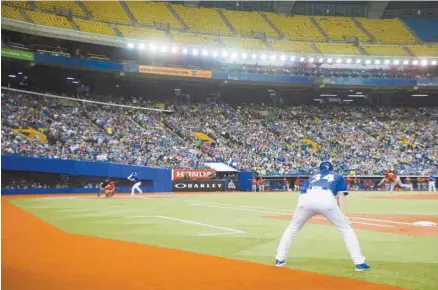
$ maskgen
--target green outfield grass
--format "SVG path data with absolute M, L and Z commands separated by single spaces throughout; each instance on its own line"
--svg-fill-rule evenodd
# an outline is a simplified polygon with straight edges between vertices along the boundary
M 238 193 L 234 194 L 179 194 L 168 198 L 136 199 L 111 199 L 88 197 L 79 197 L 72 199 L 67 196 L 51 198 L 14 199 L 10 202 L 65 231 L 73 233 L 154 245 L 267 264 L 273 264 L 277 246 L 288 221 L 266 218 L 266 216 L 293 214 L 298 194 L 276 193 L 261 194 Z M 307 224 L 298 235 L 289 253 L 288 267 L 310 271 L 415 289 L 438 289 L 438 237 L 414 237 L 360 230 L 356 230 L 363 252 L 372 267 L 371 271 L 358 273 L 354 271 L 342 238 L 334 226 Z M 438 215 L 438 200 L 390 200 L 369 198 L 383 193 L 368 193 L 352 193 L 347 199 L 346 213 L 356 213 Z

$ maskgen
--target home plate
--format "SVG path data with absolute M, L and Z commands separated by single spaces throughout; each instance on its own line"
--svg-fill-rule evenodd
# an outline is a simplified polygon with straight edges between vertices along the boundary
M 416 226 L 427 227 L 433 227 L 437 226 L 437 223 L 429 221 L 417 221 L 419 222 L 415 222 L 412 224 Z

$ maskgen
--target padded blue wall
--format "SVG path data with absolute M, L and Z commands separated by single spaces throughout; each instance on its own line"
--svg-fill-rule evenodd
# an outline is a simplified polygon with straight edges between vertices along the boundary
M 5 155 L 1 157 L 1 170 L 29 171 L 64 174 L 74 175 L 97 176 L 115 178 L 127 178 L 133 171 L 137 172 L 139 177 L 144 180 L 153 180 L 153 187 L 143 187 L 145 191 L 152 192 L 171 192 L 172 188 L 171 174 L 171 170 L 118 164 L 114 163 L 98 162 L 39 158 L 16 156 L 7 156 Z

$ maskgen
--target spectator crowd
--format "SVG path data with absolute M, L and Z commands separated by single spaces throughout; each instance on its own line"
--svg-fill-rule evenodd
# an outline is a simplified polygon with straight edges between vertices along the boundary
M 87 160 L 168 168 L 202 168 L 205 162 L 223 162 L 239 170 L 256 172 L 261 175 L 291 175 L 311 173 L 322 159 L 331 159 L 344 174 L 367 175 L 378 175 L 385 169 L 397 169 L 400 174 L 421 174 L 436 169 L 438 160 L 438 108 L 385 108 L 307 105 L 303 106 L 280 106 L 257 104 L 243 104 L 238 107 L 215 101 L 191 104 L 166 104 L 171 113 L 140 109 L 134 109 L 31 95 L 2 90 L 2 154 L 16 154 L 36 157 Z M 147 108 L 157 106 L 159 102 L 153 102 L 134 97 L 114 98 L 110 96 L 95 96 L 89 99 L 109 103 L 118 103 Z M 43 140 L 21 129 L 30 129 L 45 135 L 48 140 Z M 195 136 L 196 131 L 210 137 L 204 141 Z

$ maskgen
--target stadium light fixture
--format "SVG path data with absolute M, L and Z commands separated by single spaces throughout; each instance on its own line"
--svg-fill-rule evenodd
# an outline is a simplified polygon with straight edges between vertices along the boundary
M 270 59 L 275 61 L 276 59 L 276 55 L 274 54 L 273 53 L 270 57 Z
M 156 45 L 152 44 L 150 44 L 149 49 L 153 52 L 157 50 L 157 49 Z
M 413 60 L 412 64 L 414 65 L 418 65 L 418 60 Z
M 305 57 L 301 57 L 300 60 L 300 62 L 304 62 L 305 61 Z
M 377 65 L 381 63 L 381 61 L 377 59 L 378 60 L 376 60 L 373 62 Z
M 433 60 L 431 63 L 431 65 L 437 65 L 437 60 Z
M 321 64 L 324 60 L 325 59 L 321 57 L 320 59 L 319 57 L 319 61 Z
M 10 78 L 16 78 L 16 75 L 11 75 L 13 74 L 7 76 Z
M 286 56 L 285 55 L 281 55 L 280 58 L 281 61 L 285 61 L 286 60 Z
M 404 60 L 403 63 L 404 65 L 408 65 L 409 64 L 409 60 Z
M 217 51 L 214 51 L 213 53 L 213 57 L 218 57 L 218 55 L 219 55 Z
M 353 100 L 351 99 L 344 99 L 343 102 L 353 102 Z
M 371 60 L 367 59 L 369 60 L 367 60 L 364 62 L 368 65 L 369 64 L 371 64 Z
M 323 100 L 321 99 L 312 99 L 315 101 L 319 101 L 319 102 Z
M 77 84 L 79 84 L 79 81 L 72 81 L 72 83 Z
M 337 95 L 335 94 L 320 94 L 321 97 L 337 97 Z
M 237 54 L 238 56 L 237 52 L 232 52 L 231 55 L 232 58 L 237 58 Z
M 293 62 L 295 61 L 296 57 L 294 56 L 290 56 L 290 61 Z
M 359 64 L 363 61 L 361 59 L 356 59 L 356 64 Z
M 163 52 L 163 53 L 167 52 L 167 46 L 166 45 L 162 45 L 161 48 L 161 52 Z
M 247 53 L 242 53 L 241 58 L 243 59 L 247 59 Z
M 74 78 L 72 77 L 66 77 L 66 80 L 74 80 Z
M 393 64 L 394 62 L 394 65 L 399 65 L 400 64 L 400 60 L 394 60 Z
M 328 63 L 332 63 L 333 59 L 332 58 L 328 58 L 327 61 Z
M 388 60 L 384 60 L 384 64 L 388 65 L 389 63 L 390 65 L 390 60 L 386 59 Z
M 414 97 L 426 97 L 429 95 L 425 94 L 414 94 L 410 96 Z
M 348 97 L 351 97 L 356 98 L 354 97 L 359 98 L 361 98 L 366 97 L 362 94 L 351 94 L 353 95 L 349 94 Z
M 222 52 L 222 57 L 227 57 L 228 55 L 228 51 L 224 50 Z
M 140 43 L 138 46 L 139 51 L 140 50 L 144 50 L 145 48 L 145 44 L 144 43 Z
M 187 54 L 188 53 L 188 49 L 187 48 L 183 48 L 182 51 L 183 54 Z
M 262 54 L 261 57 L 262 60 L 266 60 L 267 56 L 264 54 Z
M 342 63 L 342 58 L 339 58 L 335 61 L 338 63 Z
M 197 56 L 199 52 L 198 51 L 197 49 L 193 49 L 192 52 L 193 55 L 196 56 Z
M 128 43 L 127 46 L 129 49 L 133 49 L 134 47 L 134 43 Z
M 16 74 L 21 75 L 23 74 L 23 72 L 19 72 Z
M 208 50 L 204 49 L 202 51 L 202 55 L 204 56 L 208 56 Z
M 172 48 L 172 53 L 177 53 L 178 51 L 178 47 L 174 46 Z
M 309 59 L 309 63 L 313 63 L 314 62 L 314 58 L 312 57 L 310 58 Z
M 424 59 L 421 61 L 421 65 L 423 66 L 427 66 L 428 65 L 428 61 Z
M 254 61 L 257 57 L 258 56 L 254 53 L 253 52 L 252 56 L 251 56 Z

